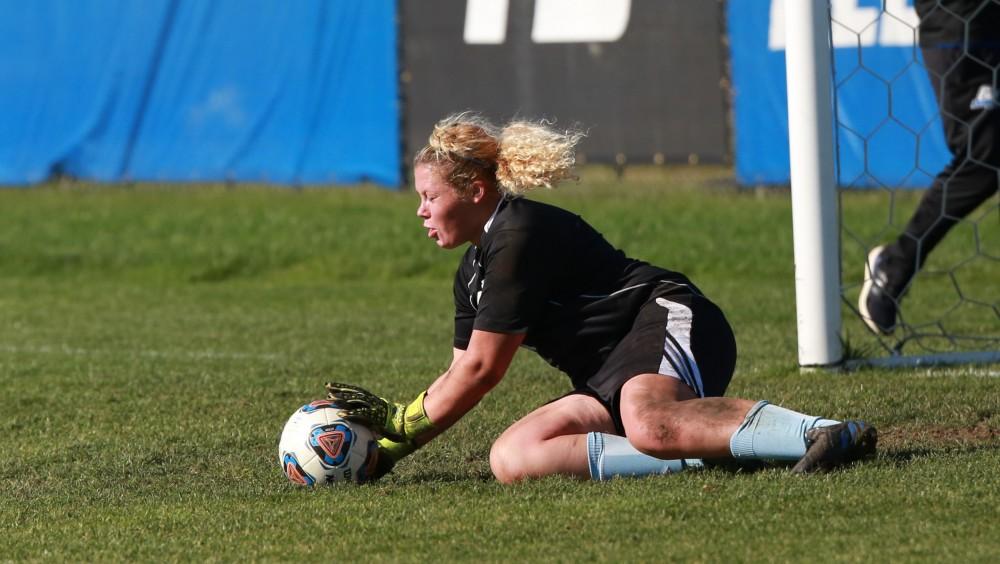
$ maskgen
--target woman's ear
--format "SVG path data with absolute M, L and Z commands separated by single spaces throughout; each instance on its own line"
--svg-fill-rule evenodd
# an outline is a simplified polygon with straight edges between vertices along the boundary
M 480 203 L 486 196 L 488 189 L 486 182 L 480 179 L 472 181 L 471 188 L 471 198 L 474 203 Z

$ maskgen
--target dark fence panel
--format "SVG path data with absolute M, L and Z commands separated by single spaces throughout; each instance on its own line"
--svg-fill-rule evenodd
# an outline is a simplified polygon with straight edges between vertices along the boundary
M 452 112 L 474 109 L 498 121 L 512 117 L 557 119 L 557 126 L 580 126 L 590 132 L 581 149 L 588 160 L 609 162 L 722 161 L 728 158 L 727 103 L 722 84 L 724 75 L 721 8 L 718 2 L 680 0 L 449 0 L 401 1 L 401 23 L 405 151 L 408 160 L 425 142 L 434 122 Z

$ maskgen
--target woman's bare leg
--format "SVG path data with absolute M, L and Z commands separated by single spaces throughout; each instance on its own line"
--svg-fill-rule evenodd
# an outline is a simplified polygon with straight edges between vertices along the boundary
M 682 380 L 657 374 L 642 374 L 627 381 L 621 391 L 621 415 L 626 435 L 637 450 L 661 458 L 717 458 L 730 456 L 730 439 L 743 422 L 746 415 L 756 402 L 742 399 L 717 397 L 699 398 Z
M 615 428 L 610 415 L 603 405 L 594 398 L 586 395 L 570 395 L 540 407 L 512 425 L 494 442 L 490 456 L 491 469 L 498 480 L 503 483 L 511 483 L 523 479 L 558 474 L 586 478 L 590 477 L 587 443 L 587 432 L 615 433 Z

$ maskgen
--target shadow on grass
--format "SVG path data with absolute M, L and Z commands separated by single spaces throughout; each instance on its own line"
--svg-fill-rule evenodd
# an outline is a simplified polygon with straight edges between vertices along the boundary
M 440 471 L 422 472 L 394 477 L 393 482 L 400 485 L 431 483 L 476 482 L 490 483 L 496 480 L 490 471 L 457 471 Z M 713 459 L 705 461 L 704 469 L 688 470 L 693 472 L 708 471 L 715 471 L 733 475 L 740 474 L 751 474 L 772 469 L 790 468 L 794 462 L 784 463 L 776 462 L 770 463 L 762 461 L 739 461 L 732 459 Z
M 1000 443 L 990 443 L 981 444 L 969 444 L 936 448 L 923 447 L 882 450 L 874 457 L 852 463 L 842 467 L 845 469 L 877 462 L 883 462 L 902 468 L 922 459 L 941 455 L 970 454 L 996 450 L 1000 450 Z M 399 485 L 468 482 L 493 483 L 495 479 L 490 471 L 457 471 L 440 471 L 422 472 L 393 477 L 392 482 Z M 731 475 L 750 475 L 769 470 L 791 469 L 795 461 L 773 462 L 749 460 L 724 459 L 706 459 L 704 471 L 720 472 Z
M 485 471 L 476 472 L 448 471 L 433 471 L 429 472 L 422 472 L 400 476 L 394 476 L 392 480 L 393 484 L 404 485 L 434 483 L 477 482 L 487 483 L 494 482 L 495 479 L 491 472 Z
M 969 454 L 1000 450 L 1000 443 L 986 443 L 984 444 L 968 444 L 952 446 L 945 446 L 936 448 L 920 447 L 913 448 L 893 449 L 880 452 L 878 456 L 878 461 L 885 461 L 898 467 L 908 466 L 916 461 L 942 455 Z
M 753 474 L 765 470 L 780 468 L 791 467 L 792 463 L 769 462 L 758 460 L 738 460 L 731 458 L 721 458 L 717 459 L 704 459 L 705 470 L 712 470 L 722 472 L 728 474 Z

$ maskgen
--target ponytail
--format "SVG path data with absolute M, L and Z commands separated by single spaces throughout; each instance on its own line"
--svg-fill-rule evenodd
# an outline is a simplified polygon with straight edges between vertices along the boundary
M 415 165 L 424 164 L 445 165 L 446 180 L 463 196 L 473 181 L 480 179 L 492 180 L 502 194 L 515 197 L 520 196 L 538 187 L 554 188 L 562 180 L 575 178 L 573 173 L 577 144 L 585 135 L 578 131 L 557 131 L 546 122 L 512 121 L 500 129 L 478 114 L 464 112 L 447 117 L 436 124 L 425 147 L 414 158 Z

